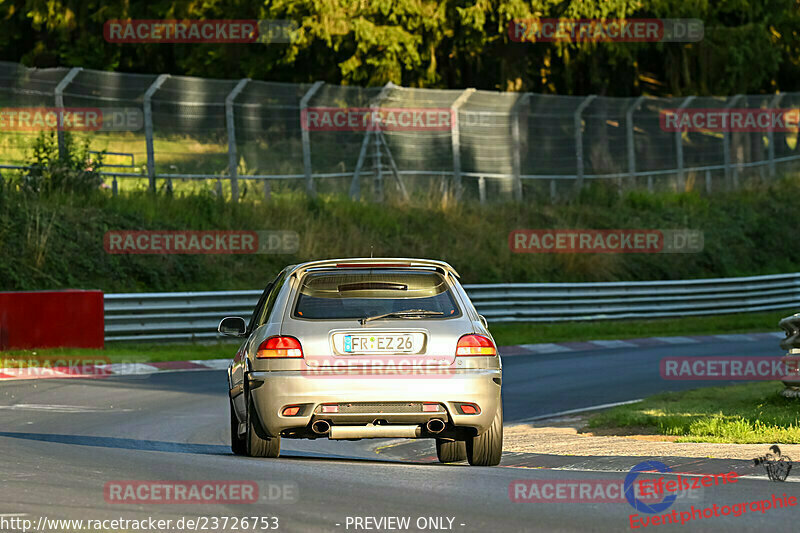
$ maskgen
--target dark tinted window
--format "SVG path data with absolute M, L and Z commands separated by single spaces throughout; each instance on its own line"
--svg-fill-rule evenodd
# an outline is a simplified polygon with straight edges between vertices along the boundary
M 267 322 L 272 312 L 278 295 L 286 279 L 286 271 L 283 271 L 276 279 L 273 283 L 271 291 L 266 301 L 263 309 L 258 317 L 257 326 L 261 326 Z
M 304 276 L 293 314 L 296 318 L 317 319 L 354 319 L 410 309 L 418 309 L 441 312 L 441 316 L 426 317 L 426 319 L 437 319 L 461 316 L 454 297 L 443 276 L 437 272 L 390 270 L 365 270 L 361 269 L 311 273 Z

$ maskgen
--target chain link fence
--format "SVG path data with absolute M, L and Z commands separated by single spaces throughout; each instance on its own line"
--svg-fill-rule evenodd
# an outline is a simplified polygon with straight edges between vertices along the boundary
M 724 97 L 640 98 L 578 97 L 466 90 L 411 89 L 390 84 L 375 89 L 325 84 L 293 84 L 243 80 L 216 80 L 181 76 L 124 74 L 73 68 L 31 69 L 15 63 L 0 62 L 0 108 L 43 107 L 134 109 L 143 120 L 129 131 L 94 131 L 73 134 L 90 140 L 92 150 L 105 151 L 104 172 L 115 193 L 120 189 L 213 187 L 219 193 L 237 198 L 283 191 L 333 192 L 380 201 L 391 195 L 448 197 L 461 200 L 554 202 L 597 180 L 610 184 L 610 189 L 699 190 L 706 193 L 734 189 L 751 180 L 768 180 L 778 173 L 792 171 L 800 158 L 797 128 L 771 132 L 669 131 L 662 126 L 662 112 L 669 109 L 800 108 L 800 93 Z M 309 128 L 302 114 L 324 108 L 382 110 L 443 110 L 451 119 L 447 129 L 359 128 Z M 0 169 L 15 171 L 25 167 L 39 131 L 14 129 L 0 119 Z

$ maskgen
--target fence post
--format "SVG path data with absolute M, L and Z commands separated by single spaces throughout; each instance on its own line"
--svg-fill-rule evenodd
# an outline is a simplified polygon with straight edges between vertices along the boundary
M 468 88 L 461 93 L 450 106 L 452 120 L 451 129 L 451 141 L 453 156 L 453 175 L 454 197 L 457 201 L 460 198 L 462 190 L 461 175 L 460 143 L 460 137 L 458 115 L 458 110 L 469 98 L 477 89 L 472 88 Z
M 523 106 L 530 98 L 530 93 L 525 93 L 515 102 L 511 110 L 513 116 L 512 123 L 513 155 L 513 191 L 515 200 L 519 202 L 522 201 L 522 191 L 521 178 L 522 170 L 521 165 L 520 142 L 520 113 Z
M 238 177 L 238 162 L 235 132 L 234 109 L 233 107 L 235 99 L 238 95 L 245 87 L 250 80 L 250 78 L 240 80 L 230 93 L 226 96 L 225 103 L 226 125 L 228 140 L 229 171 L 232 195 L 232 202 L 237 203 L 239 198 Z
M 684 162 L 682 140 L 682 129 L 678 128 L 675 133 L 676 151 L 678 178 L 678 186 L 679 192 L 684 192 L 685 188 L 685 179 Z M 688 96 L 683 101 L 681 105 L 679 106 L 678 111 L 685 109 L 697 96 Z
M 153 137 L 153 127 L 151 101 L 152 97 L 165 81 L 169 78 L 170 74 L 162 74 L 157 77 L 144 94 L 143 103 L 143 107 L 147 160 L 147 170 L 149 182 L 149 188 L 153 193 L 156 189 Z
M 731 190 L 730 180 L 731 176 L 730 131 L 730 119 L 729 117 L 728 122 L 729 127 L 724 129 L 723 134 L 723 150 L 724 172 L 727 190 Z M 739 94 L 732 97 L 730 101 L 725 106 L 725 111 L 728 111 L 745 95 Z
M 628 168 L 629 176 L 631 179 L 635 179 L 636 169 L 635 142 L 633 116 L 634 112 L 639 108 L 641 104 L 646 98 L 646 96 L 639 96 L 634 102 L 626 111 L 626 117 Z
M 768 136 L 768 147 L 769 169 L 769 177 L 774 178 L 776 174 L 775 163 L 774 133 L 772 128 L 768 128 L 767 134 Z M 769 107 L 772 111 L 779 104 L 784 95 L 782 92 L 773 97 L 769 104 Z
M 305 111 L 310 100 L 317 91 L 324 85 L 324 81 L 317 81 L 312 86 L 305 94 L 302 98 L 300 102 L 301 130 L 304 169 L 307 191 L 310 195 L 314 195 L 315 188 L 312 175 L 311 153 L 310 144 L 310 137 L 308 129 L 304 127 Z
M 55 103 L 56 108 L 64 108 L 63 95 L 63 91 L 83 69 L 79 67 L 74 68 L 70 69 L 63 79 L 59 82 L 54 91 Z M 59 158 L 64 158 L 66 155 L 65 150 L 64 133 L 63 128 L 59 127 L 57 130 L 57 143 L 59 155 Z
M 576 181 L 575 186 L 576 192 L 580 192 L 583 186 L 584 174 L 583 151 L 583 146 L 582 141 L 583 137 L 582 130 L 582 120 L 581 115 L 584 110 L 596 97 L 596 95 L 588 95 L 581 103 L 576 110 L 574 114 L 575 144 L 576 142 Z

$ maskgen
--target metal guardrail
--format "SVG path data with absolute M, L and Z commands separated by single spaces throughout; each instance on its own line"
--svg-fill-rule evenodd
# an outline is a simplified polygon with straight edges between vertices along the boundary
M 697 316 L 787 309 L 800 307 L 800 273 L 747 277 L 668 281 L 590 283 L 531 283 L 464 285 L 477 309 L 491 323 L 516 322 L 545 322 L 656 318 L 680 316 Z M 250 316 L 262 290 L 241 291 L 105 294 L 105 341 L 131 341 L 204 340 L 217 338 L 216 326 L 223 316 Z

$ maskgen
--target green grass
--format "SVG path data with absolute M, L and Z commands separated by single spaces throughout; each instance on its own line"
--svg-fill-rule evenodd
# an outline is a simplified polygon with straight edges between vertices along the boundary
M 630 193 L 622 197 L 601 194 L 602 189 L 591 189 L 581 201 L 567 205 L 443 203 L 440 196 L 419 198 L 409 203 L 392 201 L 382 204 L 355 202 L 341 196 L 322 194 L 311 200 L 301 192 L 277 191 L 270 202 L 251 192 L 238 206 L 222 200 L 205 191 L 167 196 L 133 192 L 112 198 L 108 192 L 84 196 L 58 195 L 43 198 L 0 186 L 0 290 L 27 290 L 79 288 L 121 292 L 244 289 L 260 289 L 286 264 L 314 259 L 370 255 L 423 257 L 447 260 L 462 274 L 462 283 L 529 282 L 576 282 L 679 279 L 784 273 L 800 270 L 800 248 L 786 245 L 785 236 L 795 233 L 796 198 L 800 195 L 800 179 L 784 179 L 763 187 L 703 197 L 695 193 Z M 705 232 L 705 251 L 691 254 L 513 254 L 508 247 L 508 233 L 518 228 L 678 228 L 699 229 Z M 300 235 L 300 250 L 292 255 L 108 255 L 103 248 L 103 236 L 108 230 L 294 230 Z
M 760 382 L 722 387 L 704 388 L 681 392 L 662 393 L 648 398 L 639 403 L 617 407 L 594 415 L 589 420 L 588 428 L 613 430 L 625 428 L 678 437 L 677 442 L 700 442 L 750 444 L 755 443 L 800 443 L 800 401 L 782 397 L 779 392 L 785 387 L 779 382 Z
M 235 343 L 193 344 L 148 344 L 110 343 L 102 350 L 78 348 L 64 348 L 25 350 L 11 350 L 0 352 L 0 363 L 10 363 L 14 366 L 35 366 L 41 357 L 50 360 L 61 358 L 75 358 L 89 360 L 101 359 L 116 363 L 153 362 L 166 361 L 216 359 L 225 359 L 232 358 L 239 346 Z
M 796 309 L 760 313 L 749 313 L 699 317 L 687 317 L 663 319 L 607 321 L 592 321 L 553 323 L 511 323 L 490 325 L 490 329 L 498 345 L 511 345 L 533 343 L 598 340 L 610 340 L 662 336 L 704 335 L 780 331 L 778 324 L 779 320 L 794 313 Z

